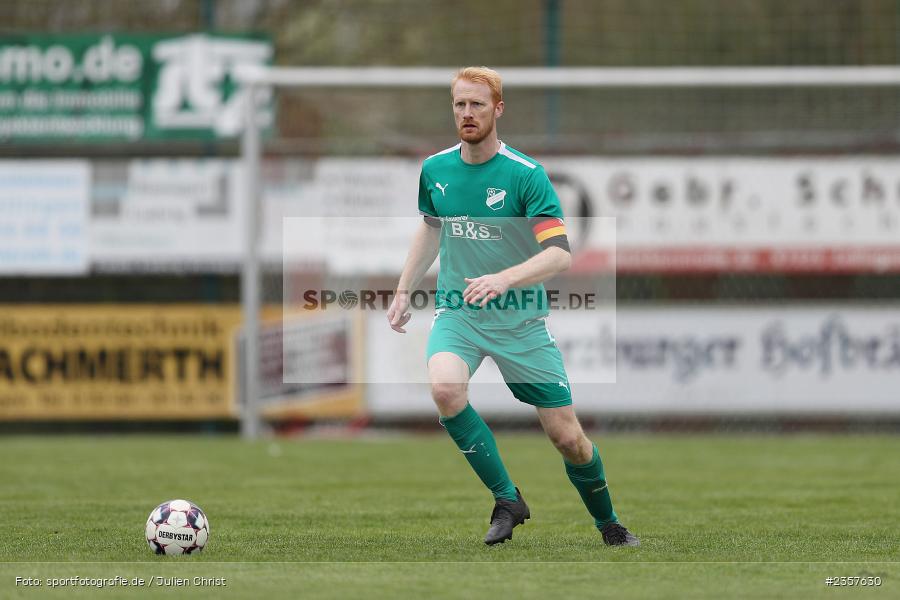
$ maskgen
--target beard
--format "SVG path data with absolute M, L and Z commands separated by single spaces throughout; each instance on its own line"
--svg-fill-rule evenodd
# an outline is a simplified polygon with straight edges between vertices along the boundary
M 464 124 L 458 128 L 458 135 L 461 140 L 469 144 L 476 145 L 483 141 L 491 132 L 493 129 L 494 123 L 492 119 L 490 122 L 482 125 L 476 125 L 476 129 L 468 129 L 464 127 Z

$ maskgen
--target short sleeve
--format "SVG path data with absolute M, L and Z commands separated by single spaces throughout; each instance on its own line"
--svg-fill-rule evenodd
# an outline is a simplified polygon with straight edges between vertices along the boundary
M 561 248 L 567 252 L 571 251 L 568 240 L 560 201 L 545 171 L 541 168 L 535 168 L 528 173 L 523 181 L 523 192 L 527 217 L 536 240 L 542 248 L 548 248 L 554 246 Z
M 522 196 L 524 201 L 527 218 L 533 218 L 541 216 L 563 218 L 563 214 L 560 201 L 544 169 L 540 167 L 536 167 L 527 173 L 522 183 Z
M 420 174 L 418 204 L 419 212 L 423 215 L 433 217 L 438 217 L 438 216 L 432 201 L 424 171 L 424 168 Z

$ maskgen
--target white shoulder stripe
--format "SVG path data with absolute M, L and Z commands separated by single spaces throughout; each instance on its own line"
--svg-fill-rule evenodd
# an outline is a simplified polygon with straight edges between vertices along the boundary
M 438 152 L 427 157 L 426 160 L 431 158 L 437 156 L 455 151 L 461 149 L 461 142 L 451 147 Z
M 506 147 L 505 143 L 501 143 L 499 154 L 524 165 L 531 169 L 536 168 L 536 165 L 523 158 L 516 154 L 512 152 Z

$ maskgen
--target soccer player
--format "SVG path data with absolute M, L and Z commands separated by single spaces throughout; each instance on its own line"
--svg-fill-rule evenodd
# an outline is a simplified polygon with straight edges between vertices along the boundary
M 548 314 L 543 281 L 569 268 L 571 260 L 560 202 L 543 168 L 533 159 L 505 145 L 497 138 L 496 121 L 504 112 L 500 75 L 484 66 L 460 69 L 451 83 L 452 109 L 460 143 L 425 159 L 419 183 L 419 212 L 425 217 L 414 238 L 387 316 L 391 327 L 402 334 L 409 319 L 410 295 L 440 252 L 441 259 L 435 313 L 427 348 L 427 363 L 432 396 L 440 414 L 440 421 L 495 500 L 485 543 L 491 545 L 511 539 L 513 528 L 531 517 L 528 507 L 506 470 L 492 432 L 467 399 L 467 383 L 486 356 L 492 356 L 515 399 L 535 406 L 541 425 L 562 456 L 568 477 L 579 493 L 607 545 L 638 546 L 639 540 L 617 521 L 598 449 L 585 435 L 575 414 L 562 357 L 546 324 Z

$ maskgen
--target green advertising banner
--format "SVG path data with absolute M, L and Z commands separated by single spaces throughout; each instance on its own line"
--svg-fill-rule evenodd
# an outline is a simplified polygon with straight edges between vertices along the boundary
M 236 81 L 236 72 L 243 67 L 270 64 L 273 52 L 272 43 L 262 35 L 227 36 L 214 34 L 164 35 L 93 34 L 67 35 L 31 34 L 0 36 L 0 141 L 44 141 L 105 142 L 174 139 L 213 139 L 233 137 L 241 131 L 243 91 Z M 272 122 L 271 93 L 260 94 L 262 116 Z

